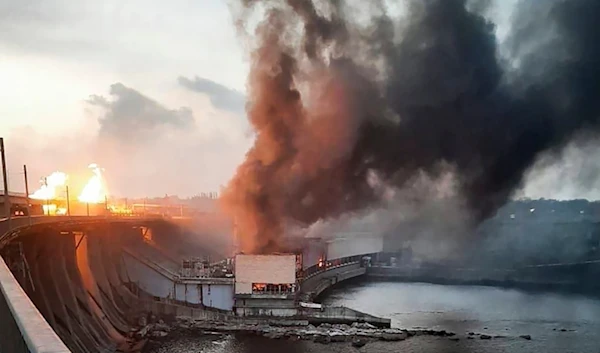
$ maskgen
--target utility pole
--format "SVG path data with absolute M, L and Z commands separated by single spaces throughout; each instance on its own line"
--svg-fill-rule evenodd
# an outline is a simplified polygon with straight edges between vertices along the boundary
M 4 139 L 0 137 L 0 153 L 2 169 L 3 184 L 4 192 L 4 200 L 5 210 L 8 221 L 8 226 L 10 230 L 11 215 L 12 217 L 11 211 L 10 196 L 9 198 L 8 184 L 6 164 L 5 150 L 4 143 Z
M 30 226 L 31 224 L 31 213 L 30 204 L 29 193 L 28 178 L 27 169 L 26 165 L 23 165 L 23 170 L 25 187 L 26 199 L 28 218 L 28 222 Z
M 69 216 L 71 215 L 70 210 L 70 205 L 69 188 L 67 184 L 66 186 L 66 194 L 67 210 L 67 216 Z
M 48 216 L 50 215 L 49 198 L 47 197 L 45 198 L 46 210 L 46 215 Z M 47 178 L 48 177 L 44 177 L 43 181 L 46 188 L 46 191 L 48 187 Z

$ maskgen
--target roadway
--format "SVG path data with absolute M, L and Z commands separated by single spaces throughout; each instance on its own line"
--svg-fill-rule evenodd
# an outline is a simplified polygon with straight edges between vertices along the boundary
M 44 216 L 21 216 L 13 217 L 9 220 L 8 218 L 0 218 L 0 249 L 13 239 L 15 235 L 21 231 L 30 227 L 42 225 L 56 225 L 63 224 L 67 226 L 74 225 L 94 224 L 103 223 L 134 223 L 138 224 L 142 222 L 166 220 L 167 219 L 159 216 L 149 216 L 145 215 L 133 216 L 129 215 L 125 216 L 117 215 L 89 216 Z

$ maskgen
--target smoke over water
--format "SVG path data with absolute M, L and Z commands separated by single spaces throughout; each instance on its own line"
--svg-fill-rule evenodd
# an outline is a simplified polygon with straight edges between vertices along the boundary
M 256 133 L 255 144 L 223 193 L 223 205 L 236 220 L 242 249 L 248 252 L 275 252 L 286 220 L 292 219 L 308 224 L 379 205 L 390 191 L 405 188 L 416 176 L 424 174 L 435 180 L 451 170 L 461 202 L 475 222 L 483 220 L 503 204 L 521 184 L 525 173 L 541 152 L 561 148 L 578 131 L 597 128 L 600 113 L 600 42 L 596 37 L 596 20 L 600 14 L 600 2 L 593 0 L 523 2 L 517 5 L 504 52 L 501 57 L 493 23 L 481 14 L 485 6 L 470 6 L 466 0 L 424 0 L 406 1 L 402 17 L 389 15 L 384 1 L 291 0 L 281 1 L 243 0 L 238 21 L 242 28 L 248 28 L 253 15 L 261 16 L 253 34 L 244 37 L 251 50 L 251 68 L 248 80 L 248 117 Z

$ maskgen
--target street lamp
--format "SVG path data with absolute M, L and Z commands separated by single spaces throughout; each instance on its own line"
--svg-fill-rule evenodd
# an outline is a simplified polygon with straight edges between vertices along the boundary
M 49 199 L 49 194 L 47 194 L 45 198 L 46 204 L 46 215 L 50 216 Z M 42 181 L 44 186 L 46 187 L 46 191 L 48 187 L 47 178 L 47 177 L 44 177 Z

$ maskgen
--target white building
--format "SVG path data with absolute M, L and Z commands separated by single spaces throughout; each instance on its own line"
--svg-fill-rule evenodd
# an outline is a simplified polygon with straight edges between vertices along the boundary
M 235 256 L 235 306 L 236 314 L 242 316 L 292 316 L 296 314 L 294 302 L 297 285 L 296 281 L 297 257 L 293 254 L 247 255 L 240 254 Z

